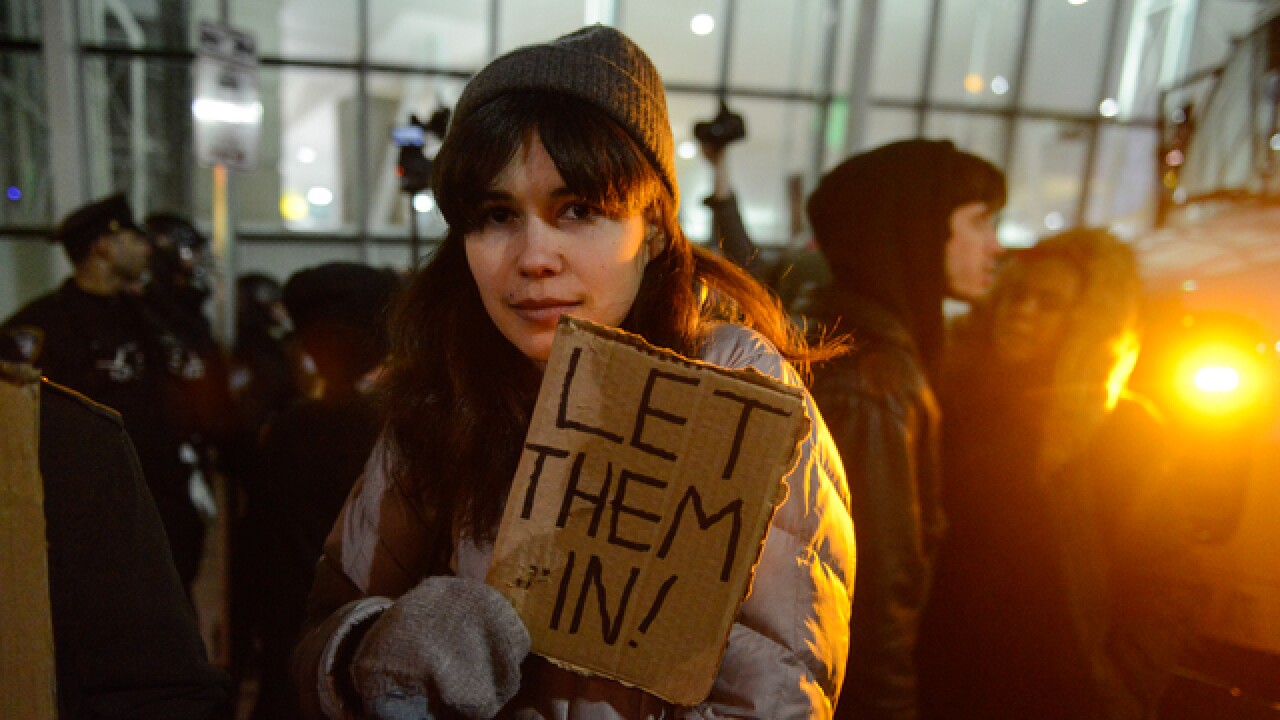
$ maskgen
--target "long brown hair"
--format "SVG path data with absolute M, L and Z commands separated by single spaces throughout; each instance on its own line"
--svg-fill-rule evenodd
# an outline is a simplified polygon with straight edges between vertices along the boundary
M 756 329 L 804 372 L 809 362 L 839 353 L 839 345 L 809 348 L 772 295 L 740 268 L 689 242 L 678 224 L 674 199 L 635 142 L 601 110 L 565 95 L 533 91 L 504 95 L 475 110 L 461 126 L 451 127 L 435 162 L 433 181 L 436 200 L 451 227 L 437 251 L 415 276 L 391 318 L 392 348 L 384 383 L 391 451 L 396 454 L 394 481 L 476 540 L 493 539 L 541 382 L 539 369 L 500 333 L 486 313 L 465 257 L 464 237 L 481 224 L 481 199 L 532 132 L 536 132 L 570 190 L 609 213 L 643 212 L 647 222 L 663 234 L 666 246 L 646 267 L 639 291 L 622 328 L 686 356 L 697 356 L 708 321 L 737 321 Z

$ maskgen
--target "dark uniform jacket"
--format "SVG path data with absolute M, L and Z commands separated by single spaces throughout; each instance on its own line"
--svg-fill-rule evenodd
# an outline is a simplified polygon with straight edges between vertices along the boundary
M 141 477 L 138 459 L 117 413 L 46 381 L 41 391 L 39 466 L 44 481 L 51 612 L 55 639 L 57 695 L 60 720 L 96 719 L 195 720 L 230 717 L 229 682 L 224 674 L 209 665 L 192 609 L 175 571 L 156 508 Z
M 128 296 L 106 297 L 83 292 L 70 278 L 57 290 L 26 305 L 5 323 L 3 331 L 16 339 L 27 357 L 45 376 L 119 412 L 137 452 L 145 478 L 160 513 L 179 572 L 186 584 L 193 579 L 199 562 L 203 523 L 190 501 L 188 485 L 191 470 L 181 462 L 179 447 L 183 438 L 177 426 L 165 415 L 167 375 L 181 375 L 190 359 L 183 347 L 146 312 L 138 298 Z

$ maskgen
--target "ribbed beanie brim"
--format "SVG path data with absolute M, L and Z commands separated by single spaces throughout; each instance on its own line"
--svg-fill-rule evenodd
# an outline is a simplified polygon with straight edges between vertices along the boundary
M 663 85 L 656 68 L 641 48 L 614 27 L 594 25 L 574 31 L 551 42 L 520 47 L 494 60 L 470 80 L 454 108 L 451 126 L 460 124 L 480 107 L 501 95 L 521 90 L 542 90 L 564 93 L 600 108 L 629 133 L 653 164 L 677 203 L 679 198 L 674 159 L 674 146 Z

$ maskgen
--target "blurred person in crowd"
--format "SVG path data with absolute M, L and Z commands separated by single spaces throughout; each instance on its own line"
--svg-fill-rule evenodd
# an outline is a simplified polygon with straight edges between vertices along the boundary
M 75 392 L 39 377 L 39 372 L 27 364 L 12 336 L 0 337 L 0 407 L 8 437 L 27 435 L 16 426 L 24 417 L 39 425 L 27 430 L 37 447 L 18 450 L 35 455 L 42 485 L 48 574 L 48 613 L 52 622 L 56 700 L 59 720 L 230 720 L 229 679 L 209 664 L 194 614 L 170 553 L 164 529 L 120 414 Z M 2 698 L 0 704 L 7 708 L 24 707 L 24 698 Z M 23 466 L 17 458 L 4 457 L 0 461 L 8 470 Z
M 932 389 L 943 345 L 943 300 L 948 297 L 970 301 L 989 289 L 1000 249 L 993 220 L 1006 201 L 1004 175 L 987 161 L 956 149 L 949 141 L 910 140 L 889 144 L 847 159 L 823 177 L 806 205 L 814 237 L 834 277 L 811 314 L 822 326 L 853 334 L 854 352 L 815 370 L 813 394 L 826 419 L 848 473 L 858 548 L 858 568 L 852 615 L 848 673 L 836 717 L 905 720 L 918 716 L 914 653 L 920 616 L 928 596 L 937 544 L 946 528 L 939 495 L 941 482 L 938 454 L 938 409 Z
M 238 681 L 249 657 L 253 656 L 253 620 L 258 614 L 262 588 L 270 579 L 261 576 L 248 508 L 263 432 L 269 422 L 305 395 L 300 378 L 306 371 L 292 334 L 292 327 L 282 300 L 282 287 L 279 281 L 264 273 L 252 272 L 238 276 L 236 283 L 236 334 L 228 363 L 232 413 L 228 431 L 220 446 L 219 466 L 227 477 L 232 501 L 230 515 L 230 636 L 232 670 Z
M 176 213 L 154 213 L 144 218 L 143 225 L 152 248 L 150 262 L 150 279 L 145 289 L 152 306 L 174 327 L 180 330 L 189 342 L 205 347 L 214 347 L 212 327 L 205 313 L 205 305 L 211 293 L 207 238 L 188 220 Z
M 750 367 L 797 387 L 803 383 L 791 363 L 821 357 L 823 349 L 808 349 L 766 290 L 735 265 L 692 245 L 679 228 L 674 150 L 662 81 L 645 53 L 617 30 L 596 24 L 547 43 L 522 47 L 490 63 L 467 83 L 434 164 L 433 189 L 450 229 L 430 262 L 417 273 L 392 319 L 392 350 L 383 379 L 389 403 L 387 428 L 325 545 L 310 603 L 316 624 L 300 645 L 294 674 L 310 716 L 449 717 L 594 718 L 723 717 L 828 718 L 842 678 L 853 571 L 853 536 L 841 466 L 817 409 L 805 399 L 812 423 L 756 567 L 752 594 L 741 604 L 712 692 L 704 703 L 680 711 L 653 695 L 607 678 L 575 673 L 528 653 L 530 638 L 508 601 L 484 582 L 502 512 L 528 427 L 558 320 L 564 314 L 636 333 L 658 346 L 729 368 Z
M 119 412 L 137 451 L 142 469 L 163 521 L 172 554 L 184 586 L 189 588 L 196 575 L 202 552 L 204 522 L 193 504 L 190 489 L 191 467 L 182 457 L 183 434 L 166 411 L 169 388 L 189 377 L 199 362 L 198 356 L 156 318 L 136 291 L 144 284 L 152 251 L 144 233 L 135 223 L 126 196 L 118 194 L 88 204 L 69 214 L 56 229 L 52 239 L 62 244 L 75 270 L 60 288 L 26 305 L 4 323 L 2 332 L 10 335 L 30 363 L 40 368 L 45 376 Z
M 269 421 L 247 489 L 251 560 L 259 564 L 261 600 L 254 624 L 260 646 L 258 695 L 252 718 L 283 720 L 300 717 L 297 694 L 288 676 L 289 659 L 305 614 L 306 601 L 323 542 L 371 452 L 382 426 L 382 415 L 374 395 L 376 375 L 387 352 L 386 312 L 401 282 L 394 271 L 350 263 L 330 263 L 296 272 L 285 284 L 283 298 L 302 350 L 313 359 L 319 380 L 317 397 L 301 400 Z
M 815 297 L 831 282 L 830 272 L 810 233 L 803 228 L 803 190 L 798 182 L 792 183 L 790 189 L 797 219 L 793 223 L 792 236 L 775 261 L 769 262 L 761 254 L 746 229 L 728 169 L 726 145 L 701 141 L 700 148 L 712 171 L 713 181 L 712 194 L 702 200 L 712 215 L 712 236 L 716 245 L 726 257 L 746 269 L 772 289 L 798 326 L 804 328 L 808 327 L 807 314 L 813 309 Z
M 1163 424 L 1145 401 L 1123 390 L 1138 351 L 1137 326 L 1141 288 L 1133 249 L 1102 230 L 1079 229 L 1050 237 L 1010 258 L 990 295 L 957 324 L 940 388 L 943 416 L 944 504 L 950 528 L 940 550 L 934 587 L 925 617 L 920 646 L 923 707 L 931 718 L 1151 719 L 1183 645 L 1192 635 L 1197 600 L 1184 575 L 1191 556 L 1192 528 L 1187 511 L 1178 508 L 1168 474 L 1173 456 Z
M 311 369 L 305 366 L 292 335 L 292 324 L 282 300 L 282 287 L 278 280 L 266 274 L 254 272 L 241 275 L 236 283 L 236 334 L 231 353 L 230 385 L 235 409 L 233 432 L 238 435 L 235 445 L 253 449 L 257 444 L 258 435 L 269 420 L 309 390 Z
M 204 306 L 211 293 L 207 238 L 182 216 L 172 213 L 153 213 L 142 222 L 151 245 L 150 278 L 143 290 L 144 305 L 189 350 L 188 361 L 180 376 L 168 383 L 166 414 L 183 433 L 187 451 L 183 454 L 193 461 L 194 485 L 205 490 L 208 512 L 214 511 L 212 493 L 206 482 L 214 473 L 218 447 L 230 429 L 232 409 L 227 362 L 223 350 L 215 340 Z

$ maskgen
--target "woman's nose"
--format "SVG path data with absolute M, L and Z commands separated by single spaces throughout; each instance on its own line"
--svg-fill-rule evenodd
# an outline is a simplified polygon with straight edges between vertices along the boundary
M 544 277 L 553 275 L 563 270 L 564 260 L 556 230 L 535 216 L 525 223 L 517 256 L 517 264 L 521 275 L 528 277 Z

